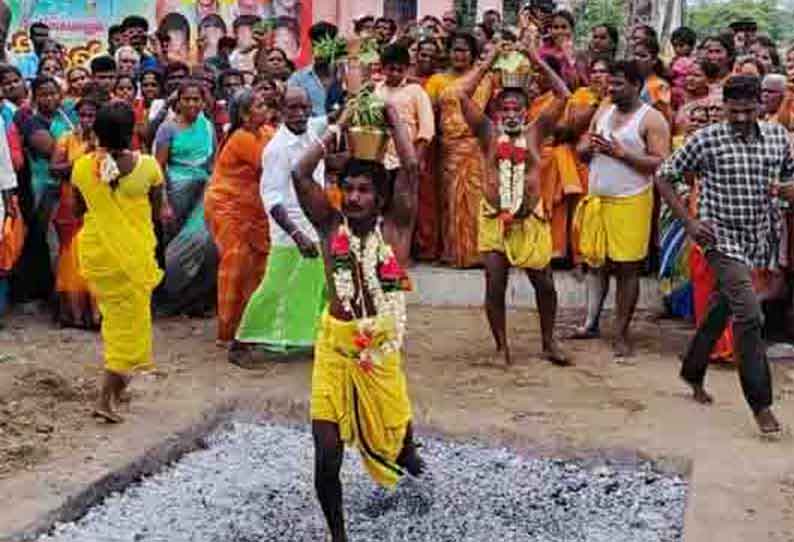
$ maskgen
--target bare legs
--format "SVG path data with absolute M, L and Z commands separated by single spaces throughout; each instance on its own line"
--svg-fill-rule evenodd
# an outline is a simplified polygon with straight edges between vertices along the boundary
M 586 289 L 587 316 L 584 325 L 578 328 L 569 338 L 574 339 L 588 339 L 597 338 L 600 334 L 600 318 L 604 303 L 609 290 L 610 271 L 614 273 L 616 278 L 616 325 L 614 345 L 615 357 L 624 358 L 632 355 L 632 348 L 629 339 L 629 330 L 639 297 L 640 274 L 642 270 L 642 262 L 617 263 L 613 262 L 601 268 L 589 270 L 586 276 Z
M 614 352 L 617 357 L 627 357 L 632 355 L 632 348 L 629 339 L 629 328 L 635 311 L 639 296 L 639 280 L 642 263 L 615 263 L 616 287 L 616 335 L 614 345 Z
M 312 424 L 313 435 L 315 447 L 315 487 L 333 542 L 347 542 L 345 530 L 342 503 L 342 489 L 339 475 L 343 458 L 343 444 L 340 437 L 338 424 L 331 422 L 314 420 Z
M 506 337 L 506 316 L 505 299 L 509 268 L 509 263 L 504 254 L 497 252 L 488 252 L 483 254 L 486 276 L 486 286 L 485 301 L 487 318 L 496 344 L 497 352 L 503 352 L 506 365 L 511 365 L 511 359 Z
M 526 274 L 534 288 L 541 326 L 543 355 L 547 359 L 557 365 L 566 366 L 571 364 L 567 356 L 559 346 L 554 338 L 554 332 L 557 310 L 557 294 L 553 279 L 553 275 L 550 266 L 542 270 L 535 270 L 527 269 Z
M 342 464 L 344 447 L 340 436 L 338 424 L 327 421 L 312 420 L 313 437 L 315 446 L 315 487 L 329 530 L 332 542 L 347 542 L 345 528 L 342 501 L 342 488 L 339 475 Z M 416 452 L 416 446 L 413 439 L 412 424 L 409 422 L 403 444 L 403 448 L 397 459 L 397 463 L 414 476 L 418 476 L 424 471 L 424 464 Z
M 483 254 L 486 274 L 486 290 L 485 301 L 487 318 L 495 341 L 498 352 L 503 352 L 506 364 L 511 365 L 511 359 L 506 334 L 506 314 L 505 297 L 510 265 L 505 255 L 499 252 L 488 252 Z M 567 357 L 558 346 L 553 336 L 557 307 L 557 296 L 551 269 L 547 268 L 542 270 L 533 270 L 527 269 L 526 273 L 535 290 L 536 300 L 540 318 L 544 356 L 555 364 L 565 365 L 569 364 Z
M 586 292 L 586 319 L 584 325 L 576 329 L 574 333 L 570 336 L 571 339 L 582 340 L 598 338 L 600 335 L 600 319 L 606 297 L 609 291 L 609 275 L 605 268 L 589 268 L 585 276 Z
M 110 423 L 121 423 L 124 419 L 114 411 L 112 406 L 114 401 L 118 403 L 122 399 L 122 394 L 128 383 L 128 378 L 122 375 L 106 370 L 104 373 L 103 381 L 94 411 L 94 416 L 101 418 Z

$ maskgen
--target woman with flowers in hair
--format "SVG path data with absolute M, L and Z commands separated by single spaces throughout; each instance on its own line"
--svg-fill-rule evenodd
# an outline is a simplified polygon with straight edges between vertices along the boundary
M 98 144 L 96 150 L 79 158 L 72 168 L 72 183 L 75 188 L 77 216 L 83 216 L 83 226 L 78 239 L 78 251 L 82 274 L 96 296 L 102 320 L 101 331 L 104 346 L 105 374 L 93 415 L 111 423 L 123 421 L 114 408 L 133 373 L 153 369 L 152 354 L 151 294 L 163 276 L 155 258 L 156 241 L 152 216 L 168 215 L 169 209 L 163 195 L 163 175 L 159 165 L 153 157 L 129 150 L 135 122 L 131 106 L 120 102 L 112 102 L 98 111 L 94 129 Z

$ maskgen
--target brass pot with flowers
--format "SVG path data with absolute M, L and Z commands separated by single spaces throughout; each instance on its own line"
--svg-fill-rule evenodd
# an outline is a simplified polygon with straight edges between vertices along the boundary
M 350 117 L 348 132 L 348 142 L 351 154 L 355 159 L 382 162 L 389 137 L 385 113 L 385 102 L 376 95 L 372 86 L 366 86 L 354 97 L 347 103 Z
M 500 57 L 493 65 L 493 71 L 496 73 L 500 88 L 515 88 L 526 89 L 530 84 L 533 74 L 532 66 L 530 60 L 523 54 L 517 51 L 513 51 Z

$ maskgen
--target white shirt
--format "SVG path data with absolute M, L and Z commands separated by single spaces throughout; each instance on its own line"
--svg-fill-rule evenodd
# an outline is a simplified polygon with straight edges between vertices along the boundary
M 4 191 L 13 189 L 17 187 L 17 178 L 13 166 L 6 133 L 5 126 L 1 118 L 0 120 L 0 193 Z M 4 202 L 1 193 L 0 196 L 0 239 L 2 239 L 3 231 L 2 225 L 5 219 L 5 215 Z
M 597 152 L 593 157 L 589 169 L 589 194 L 612 197 L 628 197 L 636 195 L 646 190 L 652 182 L 651 176 L 643 174 L 622 161 Z M 614 114 L 617 109 L 613 104 L 596 123 L 596 132 L 608 139 L 617 141 L 626 149 L 635 153 L 647 153 L 647 146 L 641 135 L 642 122 L 651 107 L 643 103 L 632 117 L 617 129 L 612 128 Z
M 264 206 L 268 211 L 271 246 L 295 246 L 295 243 L 287 232 L 282 229 L 270 214 L 273 207 L 279 204 L 285 208 L 290 219 L 297 228 L 315 242 L 319 242 L 319 237 L 301 208 L 292 180 L 292 170 L 307 149 L 326 129 L 328 120 L 324 117 L 316 117 L 309 120 L 306 132 L 300 135 L 295 134 L 282 124 L 264 150 L 262 159 L 263 171 L 260 186 L 260 192 Z M 313 173 L 313 180 L 323 188 L 325 183 L 325 173 L 324 162 L 321 160 Z

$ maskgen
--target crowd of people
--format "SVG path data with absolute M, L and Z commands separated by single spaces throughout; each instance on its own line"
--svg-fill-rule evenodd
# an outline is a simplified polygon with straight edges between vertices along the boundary
M 386 485 L 424 468 L 412 439 L 411 413 L 401 361 L 409 267 L 418 260 L 456 268 L 484 267 L 486 315 L 499 353 L 511 364 L 504 302 L 510 267 L 524 269 L 536 292 L 544 357 L 562 367 L 572 362 L 555 337 L 557 299 L 552 266 L 575 266 L 584 272 L 587 299 L 584 323 L 567 339 L 599 338 L 600 318 L 612 275 L 616 278 L 615 358 L 626 362 L 633 354 L 630 331 L 643 273 L 659 273 L 669 315 L 694 318 L 699 327 L 684 357 L 681 375 L 701 403 L 712 401 L 703 384 L 709 360 L 736 361 L 746 399 L 763 434 L 778 434 L 763 336 L 766 301 L 791 302 L 794 166 L 790 132 L 794 129 L 794 49 L 784 54 L 747 19 L 709 37 L 681 27 L 672 34 L 673 57 L 666 62 L 654 28 L 638 25 L 622 45 L 617 28 L 595 25 L 584 49 L 574 47 L 575 18 L 547 1 L 535 0 L 521 10 L 517 27 L 504 26 L 500 13 L 489 10 L 474 28 L 462 28 L 455 13 L 424 17 L 401 28 L 391 19 L 362 16 L 354 21 L 354 34 L 343 38 L 332 23 L 312 25 L 313 62 L 297 70 L 283 51 L 257 39 L 258 19 L 241 15 L 214 55 L 189 65 L 149 48 L 148 21 L 133 15 L 114 28 L 106 53 L 65 71 L 63 51 L 42 22 L 29 28 L 35 51 L 0 66 L 0 192 L 0 316 L 8 304 L 45 303 L 58 325 L 102 330 L 106 372 L 93 414 L 109 422 L 122 422 L 116 408 L 133 373 L 152 367 L 152 315 L 218 316 L 218 340 L 231 362 L 244 367 L 315 350 L 311 411 L 317 452 L 317 488 L 334 540 L 344 540 L 339 477 L 342 442 L 357 443 L 373 478 Z M 365 97 L 389 136 L 373 155 L 357 137 Z M 512 72 L 504 60 L 522 57 Z

